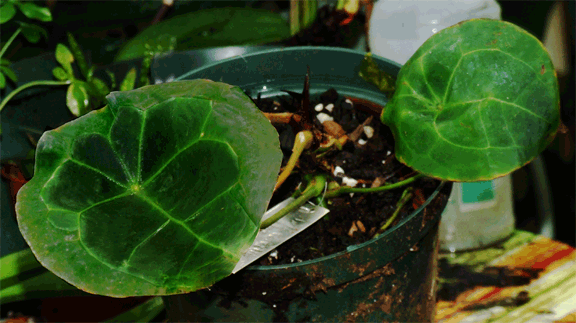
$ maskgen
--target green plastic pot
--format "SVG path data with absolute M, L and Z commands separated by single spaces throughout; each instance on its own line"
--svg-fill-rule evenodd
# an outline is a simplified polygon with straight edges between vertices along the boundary
M 288 265 L 264 266 L 251 266 L 217 283 L 209 289 L 188 294 L 164 297 L 170 321 L 216 321 L 235 322 L 280 321 L 284 322 L 311 321 L 361 322 L 366 321 L 432 321 L 435 311 L 435 289 L 438 223 L 451 188 L 451 183 L 442 183 L 421 207 L 379 237 L 358 245 L 349 246 L 347 250 L 316 259 Z M 386 105 L 387 97 L 358 76 L 358 69 L 365 53 L 344 49 L 321 47 L 295 47 L 266 51 L 222 61 L 187 73 L 178 79 L 210 79 L 240 86 L 252 96 L 272 97 L 284 94 L 281 90 L 301 91 L 306 68 L 310 66 L 311 93 L 321 93 L 332 87 L 340 94 L 368 100 L 381 105 Z M 389 60 L 374 56 L 375 61 L 383 69 L 394 76 L 399 72 L 400 65 Z

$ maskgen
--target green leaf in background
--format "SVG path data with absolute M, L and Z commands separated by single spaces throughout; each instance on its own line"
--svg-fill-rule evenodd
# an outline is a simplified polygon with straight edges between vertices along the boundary
M 103 97 L 104 97 L 110 93 L 110 89 L 108 87 L 105 82 L 100 79 L 96 77 L 95 77 L 91 79 L 90 84 L 92 84 L 97 92 L 97 95 Z
M 20 24 L 22 31 L 23 34 L 28 41 L 32 43 L 37 43 L 40 39 L 42 35 L 47 41 L 48 37 L 46 30 L 39 26 L 33 24 L 29 24 L 22 22 L 17 21 L 19 22 L 16 23 Z
M 86 296 L 86 293 L 80 290 L 48 271 L 42 271 L 41 274 L 25 278 L 20 282 L 14 285 L 8 286 L 2 286 L 2 290 L 0 292 L 0 303 L 5 304 L 30 299 L 39 299 L 57 296 L 61 297 L 66 296 Z
M 16 10 L 13 4 L 9 2 L 4 2 L 0 7 L 0 24 L 2 24 L 7 22 L 13 18 L 16 12 Z
M 53 76 L 57 79 L 62 81 L 70 79 L 70 75 L 61 67 L 57 67 L 52 70 L 52 72 Z
M 68 32 L 67 34 L 68 40 L 70 46 L 70 50 L 72 53 L 78 65 L 79 70 L 86 80 L 89 80 L 89 69 L 83 53 L 79 45 L 76 41 L 72 34 Z
M 147 86 L 136 90 L 110 93 L 106 107 L 69 122 L 61 127 L 44 133 L 37 145 L 35 175 L 18 193 L 17 214 L 21 232 L 39 261 L 58 276 L 85 291 L 115 297 L 185 293 L 209 286 L 230 274 L 240 257 L 252 243 L 259 229 L 259 224 L 273 191 L 282 156 L 277 132 L 241 89 L 226 84 L 204 80 L 194 80 Z
M 26 17 L 44 22 L 52 21 L 52 17 L 50 12 L 48 8 L 40 7 L 31 2 L 16 2 L 22 12 Z
M 25 249 L 5 256 L 0 259 L 0 287 L 3 288 L 10 286 L 14 284 L 13 282 L 18 275 L 22 273 L 30 271 L 35 269 L 42 268 L 40 264 L 36 259 L 30 249 Z
M 39 299 L 51 297 L 76 296 L 86 296 L 87 294 L 71 285 L 47 270 L 42 266 L 34 256 L 30 249 L 26 249 L 5 256 L 0 259 L 0 304 L 4 305 L 15 302 L 33 299 Z M 164 310 L 164 303 L 160 297 L 153 297 L 143 303 L 120 314 L 104 322 L 150 322 Z
M 141 87 L 147 85 L 149 85 L 150 82 L 149 77 L 152 61 L 154 57 L 153 53 L 147 53 L 144 57 L 144 58 L 141 65 L 140 72 L 140 76 L 138 82 L 137 87 Z
M 0 74 L 0 89 L 1 89 L 5 88 L 6 84 L 5 76 L 1 73 Z
M 87 112 L 87 108 L 89 104 L 89 98 L 85 83 L 80 81 L 75 81 L 71 83 L 67 91 L 66 104 L 69 109 L 73 115 L 77 117 L 82 115 Z
M 110 79 L 111 89 L 115 89 L 116 87 L 116 79 L 114 73 L 108 70 L 106 70 L 106 72 Z
M 17 82 L 17 77 L 13 70 L 11 68 L 4 66 L 0 66 L 0 72 L 6 76 L 11 80 L 14 82 Z
M 198 48 L 247 44 L 262 44 L 281 40 L 290 37 L 290 29 L 288 23 L 278 14 L 265 10 L 246 8 L 216 8 L 203 10 L 177 16 L 147 28 L 127 43 L 116 56 L 115 61 L 126 60 L 141 57 L 150 51 L 157 52 L 167 51 L 172 49 L 179 50 Z
M 396 157 L 405 164 L 429 176 L 452 181 L 470 181 L 487 180 L 504 175 L 526 164 L 544 150 L 553 138 L 559 126 L 559 90 L 554 68 L 547 52 L 537 39 L 524 30 L 507 22 L 484 19 L 473 19 L 442 30 L 427 40 L 402 68 L 398 76 L 396 93 L 383 111 L 382 121 L 392 129 L 396 143 Z
M 135 84 L 136 80 L 136 68 L 131 68 L 120 85 L 120 91 L 128 91 L 134 89 Z
M 0 66 L 8 66 L 12 63 L 10 61 L 6 59 L 0 58 Z
M 0 259 L 0 304 L 5 304 L 28 299 L 48 297 L 53 297 L 56 292 L 58 296 L 85 294 L 56 276 L 42 267 L 29 248 L 5 256 Z
M 55 52 L 56 59 L 61 65 L 67 73 L 68 75 L 72 77 L 74 75 L 71 63 L 74 62 L 74 57 L 69 49 L 65 45 L 58 43 L 56 49 L 56 54 Z
M 367 53 L 361 63 L 359 75 L 363 79 L 368 82 L 377 86 L 379 90 L 389 95 L 389 97 L 394 93 L 395 89 L 395 78 L 382 70 L 377 65 L 372 58 L 371 53 Z

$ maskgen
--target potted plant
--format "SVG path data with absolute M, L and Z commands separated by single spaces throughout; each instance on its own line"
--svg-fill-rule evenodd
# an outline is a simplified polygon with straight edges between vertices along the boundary
M 250 245 L 260 227 L 260 219 L 272 194 L 281 157 L 277 133 L 239 87 L 202 80 L 148 86 L 134 91 L 114 93 L 108 97 L 108 106 L 43 135 L 37 151 L 35 177 L 19 191 L 17 209 L 20 230 L 42 264 L 59 276 L 83 290 L 114 297 L 181 294 L 213 286 L 214 292 L 221 292 L 220 284 L 227 283 L 228 295 L 241 295 L 243 305 L 261 307 L 265 295 L 268 314 L 279 320 L 431 320 L 434 308 L 434 275 L 438 216 L 424 213 L 425 206 L 370 242 L 349 247 L 347 252 L 279 268 L 251 268 L 212 285 L 230 274 L 241 253 Z M 502 176 L 527 163 L 546 147 L 559 126 L 557 81 L 548 54 L 534 37 L 510 23 L 487 20 L 472 20 L 441 31 L 426 42 L 397 74 L 396 89 L 380 116 L 395 136 L 395 158 L 425 175 L 445 180 L 474 181 Z M 189 77 L 214 77 L 219 73 L 230 84 L 241 85 L 244 91 L 276 89 L 275 79 L 296 83 L 282 62 L 256 54 L 243 58 L 246 67 L 231 60 L 190 73 Z M 323 67 L 328 72 L 310 76 L 318 88 L 338 86 L 355 97 L 384 105 L 387 98 L 352 78 L 331 79 L 331 67 Z M 214 316 L 208 306 L 222 294 L 191 294 L 193 307 L 208 307 L 207 312 L 180 308 L 180 312 L 204 319 Z M 338 185 L 317 185 L 330 176 L 319 176 L 309 181 L 316 195 L 361 192 Z M 354 52 L 342 50 L 331 53 L 339 67 L 355 70 L 346 58 Z M 303 64 L 313 56 L 294 50 L 277 51 Z M 373 69 L 369 77 L 384 89 L 390 89 L 389 79 Z M 383 59 L 375 59 L 378 65 L 394 75 L 400 68 Z M 243 82 L 255 74 L 268 76 L 269 83 Z M 235 305 L 235 318 L 252 311 Z M 329 314 L 333 307 L 343 306 L 345 310 Z M 271 296 L 284 294 L 279 305 Z M 272 283 L 263 290 L 258 283 Z M 355 309 L 351 312 L 345 303 L 352 303 Z M 425 287 L 416 291 L 412 289 L 415 284 Z M 345 271 L 334 265 L 347 265 Z M 433 195 L 426 203 L 434 203 Z

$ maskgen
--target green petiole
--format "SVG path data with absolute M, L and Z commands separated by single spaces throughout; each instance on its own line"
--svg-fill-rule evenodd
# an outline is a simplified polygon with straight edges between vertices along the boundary
M 35 86 L 55 86 L 66 85 L 70 84 L 70 81 L 33 81 L 35 82 L 30 82 L 25 84 L 11 92 L 10 93 L 9 95 L 4 98 L 0 104 L 0 112 L 4 108 L 7 103 L 16 95 L 22 91 L 28 88 Z
M 21 26 L 20 28 L 18 28 L 6 43 L 0 52 L 0 58 L 3 57 L 3 56 L 7 49 L 22 30 Z
M 331 198 L 347 193 L 368 193 L 381 192 L 392 189 L 398 188 L 414 182 L 418 179 L 424 176 L 423 174 L 417 174 L 417 175 L 396 183 L 373 188 L 357 188 L 342 186 L 336 188 L 328 191 L 325 196 L 325 198 Z
M 301 195 L 278 212 L 272 216 L 261 223 L 260 229 L 264 229 L 276 222 L 284 216 L 304 204 L 308 200 L 321 194 L 324 190 L 325 185 L 326 181 L 325 177 L 321 175 L 317 175 L 310 181 L 307 187 Z
M 373 238 L 377 237 L 387 229 L 392 223 L 395 220 L 403 206 L 409 201 L 412 196 L 412 187 L 407 187 L 404 191 L 400 199 L 396 204 L 396 208 L 392 215 L 385 224 L 381 226 L 381 227 L 374 236 Z

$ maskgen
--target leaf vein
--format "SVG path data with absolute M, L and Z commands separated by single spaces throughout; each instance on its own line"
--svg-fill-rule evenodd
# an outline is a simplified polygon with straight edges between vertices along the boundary
M 145 238 L 136 246 L 134 248 L 128 258 L 127 258 L 124 263 L 127 264 L 121 268 L 127 268 L 132 258 L 136 252 L 136 250 L 146 243 L 148 241 L 157 234 L 165 227 L 170 223 L 170 220 L 168 220 L 164 223 L 160 226 L 160 227 Z
M 200 137 L 193 140 L 187 145 L 183 148 L 179 150 L 163 165 L 158 169 L 154 175 L 150 176 L 146 182 L 141 185 L 145 186 L 152 181 L 180 154 L 200 141 L 201 141 L 201 137 Z M 202 126 L 201 127 L 201 136 L 203 134 L 208 120 L 213 111 L 212 106 L 210 112 L 208 115 L 207 115 Z M 209 139 L 217 142 L 225 143 L 225 142 L 213 139 Z M 140 163 L 142 162 L 140 159 Z
M 120 183 L 100 170 L 84 163 L 75 159 L 74 157 L 70 157 L 69 160 L 72 162 L 77 164 L 101 175 L 109 180 L 113 182 L 117 185 L 124 188 L 128 188 L 124 184 Z
M 166 211 L 159 205 L 155 203 L 155 202 L 144 195 L 137 195 L 141 198 L 147 202 L 153 207 L 159 211 L 163 215 L 175 223 L 179 225 L 191 235 L 197 239 L 201 242 L 217 249 L 221 249 L 225 254 L 227 254 L 233 258 L 237 258 L 238 257 L 231 252 L 213 244 L 203 239 L 199 236 L 193 231 L 182 221 L 175 218 Z
M 435 92 L 430 85 L 428 80 L 427 77 L 428 76 L 424 66 L 423 63 L 423 57 L 425 57 L 425 55 L 424 55 L 419 58 L 419 64 L 423 74 L 424 82 L 432 95 L 437 100 L 435 101 L 439 101 L 439 98 Z

